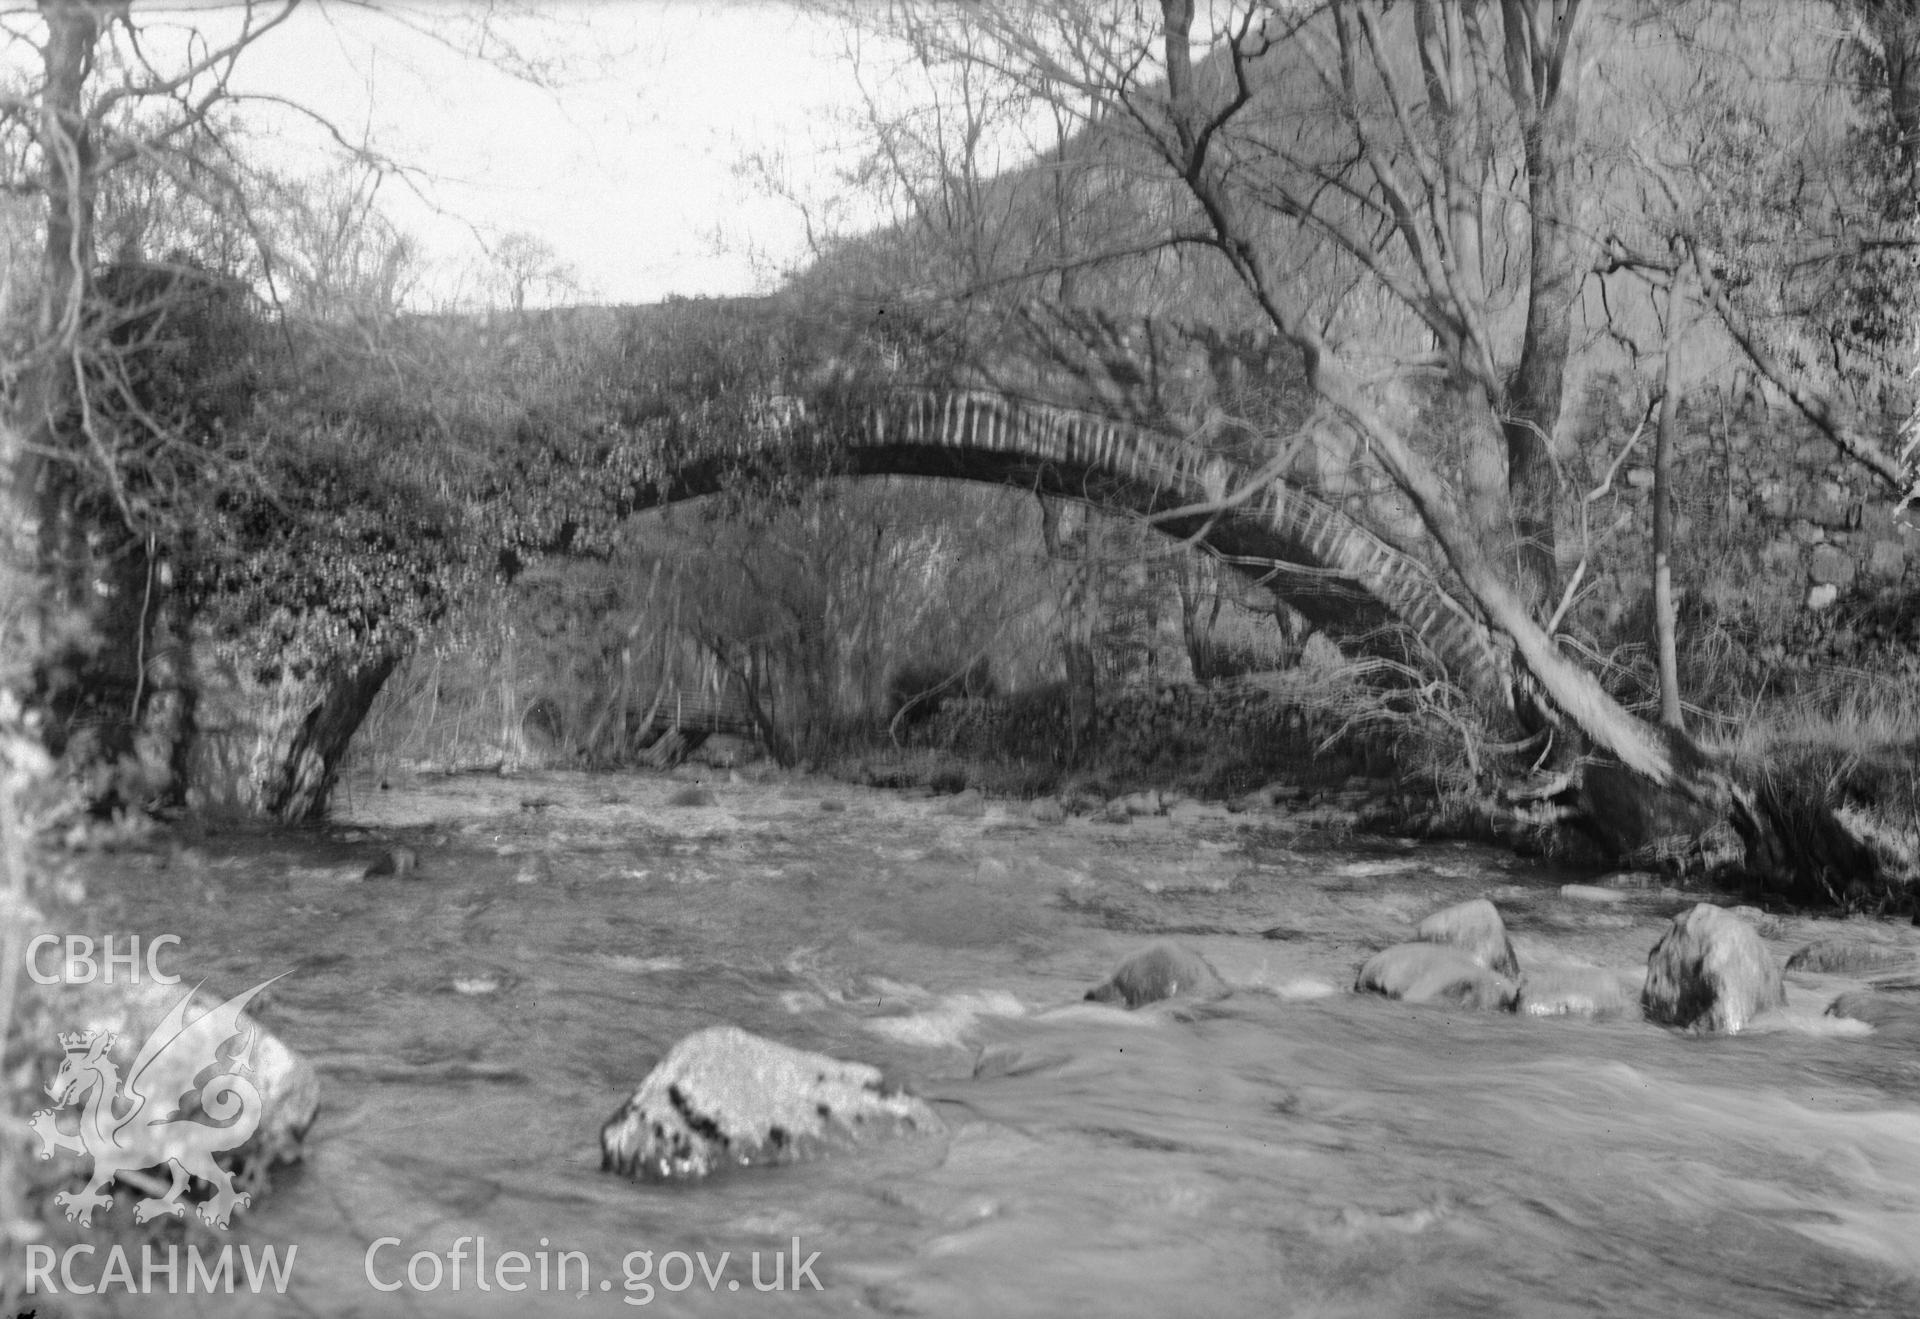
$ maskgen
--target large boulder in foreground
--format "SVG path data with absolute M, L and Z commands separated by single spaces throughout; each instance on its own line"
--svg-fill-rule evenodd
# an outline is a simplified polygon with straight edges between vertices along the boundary
M 1738 1032 L 1761 1013 L 1786 1005 L 1783 978 L 1753 926 L 1722 908 L 1703 903 L 1678 916 L 1650 953 L 1642 1003 L 1647 1016 L 1658 1023 L 1704 1032 Z
M 1498 911 L 1488 899 L 1480 898 L 1456 904 L 1432 913 L 1415 926 L 1416 941 L 1452 945 L 1501 977 L 1519 978 L 1519 963 Z
M 677 1043 L 601 1130 L 602 1167 L 632 1176 L 674 1179 L 699 1178 L 726 1167 L 788 1163 L 883 1136 L 940 1133 L 945 1127 L 927 1104 L 885 1081 L 878 1068 L 791 1048 L 729 1025 L 698 1031 Z
M 1174 944 L 1162 943 L 1153 946 L 1129 958 L 1118 967 L 1107 981 L 1086 992 L 1085 1001 L 1123 1004 L 1130 1009 L 1178 996 L 1206 998 L 1223 996 L 1229 991 L 1214 969 L 1198 954 Z
M 1446 944 L 1418 942 L 1395 945 L 1376 954 L 1361 967 L 1355 987 L 1358 992 L 1374 992 L 1412 1003 L 1443 1003 L 1480 1010 L 1510 1010 L 1519 991 L 1513 981 L 1497 974 L 1457 948 Z
M 269 1168 L 299 1161 L 306 1134 L 318 1113 L 320 1088 L 314 1067 L 250 1015 L 263 983 L 230 998 L 184 983 L 142 982 L 25 985 L 17 1021 L 33 1065 L 14 1075 L 31 1079 L 31 1093 L 14 1096 L 15 1109 L 29 1113 L 35 1161 L 26 1166 L 36 1197 L 56 1190 L 49 1211 L 94 1228 L 96 1214 L 127 1223 L 115 1210 L 114 1190 L 131 1190 L 130 1174 L 156 1170 L 139 1181 L 148 1193 L 133 1204 L 132 1223 L 191 1212 L 213 1227 L 230 1228 L 234 1214 L 267 1189 Z

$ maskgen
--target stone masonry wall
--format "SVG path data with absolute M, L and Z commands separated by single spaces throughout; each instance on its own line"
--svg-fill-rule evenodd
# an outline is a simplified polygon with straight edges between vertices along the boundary
M 1683 403 L 1675 459 L 1675 586 L 1723 613 L 1781 617 L 1905 593 L 1920 580 L 1920 520 L 1912 508 L 1896 516 L 1891 492 L 1800 416 L 1717 391 L 1701 391 Z M 1654 436 L 1650 423 L 1603 496 L 1585 502 L 1593 554 L 1588 572 L 1596 588 L 1587 604 L 1604 630 L 1640 606 L 1650 586 Z M 1568 475 L 1577 497 L 1597 487 L 1634 425 L 1617 410 L 1580 440 Z M 1569 574 L 1580 559 L 1578 515 L 1560 534 L 1562 562 Z

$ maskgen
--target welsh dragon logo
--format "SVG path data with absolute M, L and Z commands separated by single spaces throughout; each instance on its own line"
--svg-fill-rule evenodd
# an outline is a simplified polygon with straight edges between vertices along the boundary
M 240 1025 L 243 1007 L 274 980 L 268 980 L 187 1022 L 186 1013 L 198 985 L 175 1004 L 142 1044 L 124 1084 L 109 1051 L 117 1036 L 97 1028 L 59 1037 L 66 1056 L 46 1089 L 55 1106 L 36 1111 L 28 1125 L 41 1138 L 43 1160 L 62 1150 L 93 1158 L 93 1173 L 83 1192 L 59 1192 L 55 1198 L 70 1219 L 90 1228 L 93 1209 L 109 1209 L 113 1198 L 103 1190 L 119 1174 L 167 1165 L 172 1181 L 165 1196 L 143 1198 L 135 1207 L 135 1222 L 143 1223 L 162 1214 L 182 1217 L 189 1176 L 200 1177 L 216 1190 L 196 1211 L 212 1227 L 227 1228 L 234 1209 L 248 1206 L 251 1196 L 234 1191 L 231 1175 L 214 1161 L 214 1154 L 243 1145 L 257 1129 L 264 1104 L 258 1088 L 241 1073 L 252 1071 L 253 1028 Z M 81 1101 L 79 1128 L 72 1135 L 56 1127 L 59 1111 Z M 244 1044 L 223 1054 L 223 1046 L 244 1035 Z M 202 1083 L 199 1076 L 215 1067 L 223 1068 Z M 210 1124 L 187 1114 L 205 1115 Z

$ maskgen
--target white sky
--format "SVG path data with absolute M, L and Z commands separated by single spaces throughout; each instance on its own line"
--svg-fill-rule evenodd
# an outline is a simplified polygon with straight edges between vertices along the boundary
M 544 238 L 580 275 L 584 301 L 652 301 L 669 294 L 729 294 L 764 290 L 782 269 L 806 258 L 806 228 L 799 209 L 740 171 L 753 151 L 779 154 L 817 203 L 832 189 L 831 170 L 850 158 L 834 144 L 850 140 L 843 117 L 860 105 L 839 29 L 779 5 L 694 3 L 690 0 L 578 0 L 532 5 L 534 18 L 505 25 L 509 38 L 526 51 L 563 61 L 562 86 L 546 91 L 451 53 L 404 25 L 345 6 L 310 4 L 241 57 L 234 82 L 238 88 L 269 91 L 310 105 L 392 158 L 424 170 L 425 205 L 396 185 L 381 194 L 384 208 L 441 263 L 440 279 L 479 254 L 474 229 L 489 240 L 518 229 Z M 453 31 L 470 8 L 444 0 L 412 7 L 414 19 Z M 312 158 L 316 132 L 286 129 L 288 164 Z

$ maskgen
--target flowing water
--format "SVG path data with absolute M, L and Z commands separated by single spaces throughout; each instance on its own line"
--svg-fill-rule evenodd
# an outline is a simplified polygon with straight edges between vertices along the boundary
M 1568 876 L 1484 847 L 1338 837 L 1289 820 L 1186 807 L 1174 818 L 1039 825 L 997 802 L 979 819 L 944 813 L 942 803 L 804 780 L 714 785 L 715 806 L 669 806 L 672 778 L 559 775 L 441 780 L 353 796 L 327 833 L 213 837 L 159 873 L 100 876 L 91 897 L 104 928 L 180 932 L 184 965 L 229 994 L 284 971 L 264 1018 L 319 1067 L 327 1091 L 309 1162 L 222 1241 L 299 1247 L 285 1296 L 114 1299 L 118 1313 L 405 1315 L 668 1313 L 1435 1316 L 1920 1314 L 1920 1036 L 1822 1017 L 1845 978 L 1790 977 L 1788 1011 L 1738 1038 L 1691 1038 L 1642 1022 L 1476 1015 L 1350 993 L 1356 965 L 1435 907 L 1485 894 L 1505 913 L 1524 968 L 1556 961 L 1609 968 L 1636 986 L 1661 928 L 1702 894 L 1648 888 L 1607 901 L 1561 893 Z M 693 1187 L 634 1183 L 599 1171 L 598 1128 L 677 1038 L 716 1022 L 889 1069 L 937 1104 L 949 1132 L 796 1167 L 739 1171 Z M 1125 1012 L 1079 1001 L 1118 961 L 1162 936 L 1208 957 L 1237 992 L 1220 1003 Z M 1920 930 L 1792 917 L 1769 924 L 1776 959 L 1813 937 L 1842 934 L 1912 945 Z M 477 1290 L 475 1252 L 527 1255 L 526 1291 Z M 394 838 L 420 848 L 418 877 L 361 880 L 366 863 Z

